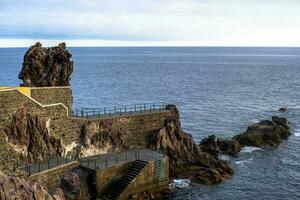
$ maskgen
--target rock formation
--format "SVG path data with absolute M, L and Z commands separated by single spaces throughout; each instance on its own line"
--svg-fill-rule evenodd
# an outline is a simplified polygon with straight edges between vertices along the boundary
M 287 108 L 283 107 L 282 107 L 277 111 L 282 112 L 287 112 L 289 110 Z
M 230 167 L 226 161 L 219 160 L 215 153 L 210 151 L 206 152 L 202 150 L 194 141 L 191 135 L 184 132 L 181 128 L 179 117 L 179 113 L 175 105 L 168 105 L 167 107 L 172 113 L 172 118 L 166 119 L 164 127 L 160 131 L 154 135 L 153 141 L 151 143 L 153 144 L 152 148 L 165 154 L 169 156 L 170 160 L 170 167 L 171 175 L 175 177 L 182 178 L 190 178 L 196 182 L 206 184 L 214 184 L 219 183 L 229 178 L 233 175 L 233 171 Z
M 20 86 L 33 87 L 39 87 L 62 86 L 70 86 L 70 77 L 73 71 L 73 63 L 70 59 L 72 55 L 67 51 L 65 43 L 61 43 L 56 47 L 47 48 L 43 48 L 41 43 L 39 42 L 29 48 L 24 57 L 23 66 L 18 78 L 23 80 L 23 84 Z
M 63 149 L 61 141 L 50 135 L 49 126 L 49 121 L 48 123 L 40 119 L 39 116 L 28 113 L 26 108 L 22 107 L 15 112 L 12 117 L 11 121 L 6 125 L 5 130 L 8 142 L 21 156 L 29 161 L 38 161 L 43 160 L 48 157 L 59 154 L 60 156 L 63 152 Z
M 95 155 L 93 154 L 105 153 L 114 152 L 122 150 L 124 147 L 124 143 L 123 136 L 120 130 L 111 130 L 110 124 L 106 124 L 103 120 L 99 123 L 97 123 L 93 121 L 92 121 L 85 124 L 83 126 L 81 132 L 81 136 L 83 144 L 83 147 L 80 152 L 82 156 Z
M 253 146 L 257 147 L 270 146 L 275 146 L 281 143 L 283 140 L 288 138 L 291 134 L 289 130 L 289 126 L 287 120 L 284 118 L 274 116 L 271 120 L 264 120 L 257 123 L 248 127 L 247 131 L 245 133 L 234 136 L 233 139 L 237 140 L 242 146 Z
M 237 156 L 238 154 L 241 150 L 241 146 L 239 142 L 237 140 L 233 139 L 222 139 L 218 138 L 217 140 L 217 144 L 219 148 L 220 151 L 231 156 Z
M 55 190 L 52 194 L 49 193 L 45 187 L 40 184 L 36 182 L 30 182 L 20 178 L 14 177 L 9 177 L 0 172 L 0 199 L 3 200 L 20 200 L 24 199 L 29 200 L 65 200 L 64 195 L 60 189 Z
M 66 173 L 61 179 L 61 188 L 67 200 L 87 200 L 91 199 L 90 195 L 87 190 L 81 182 L 79 177 L 76 173 L 70 172 L 68 173 Z

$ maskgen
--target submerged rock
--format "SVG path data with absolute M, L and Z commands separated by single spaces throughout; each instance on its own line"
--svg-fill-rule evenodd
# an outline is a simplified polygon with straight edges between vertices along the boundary
M 23 80 L 23 84 L 20 86 L 31 87 L 39 87 L 62 86 L 70 86 L 70 77 L 73 71 L 73 63 L 71 60 L 71 55 L 66 48 L 65 43 L 62 43 L 55 47 L 47 48 L 43 48 L 41 43 L 39 42 L 29 48 L 26 53 L 24 57 L 23 67 L 19 75 L 19 79 Z
M 237 140 L 241 145 L 246 146 L 253 146 L 257 147 L 270 146 L 274 146 L 280 144 L 283 140 L 288 138 L 291 134 L 289 130 L 289 127 L 287 119 L 275 116 L 270 120 L 264 120 L 257 123 L 248 127 L 247 131 L 245 133 L 234 136 L 233 139 Z
M 26 108 L 22 107 L 16 111 L 13 115 L 11 120 L 5 127 L 5 131 L 7 138 L 8 142 L 13 148 L 16 151 L 23 157 L 30 161 L 39 161 L 49 157 L 53 155 L 62 154 L 64 150 L 62 144 L 61 140 L 56 139 L 55 137 L 50 135 L 49 125 L 50 121 L 46 122 L 42 120 L 39 116 L 28 113 Z
M 63 194 L 61 190 L 57 189 L 52 193 L 54 194 L 50 194 L 44 186 L 40 184 L 40 183 L 27 181 L 24 179 L 19 178 L 15 177 L 9 177 L 0 172 L 0 199 L 3 200 L 20 200 L 24 199 L 29 200 L 65 200 L 64 194 Z
M 171 112 L 173 116 L 168 119 L 166 119 L 164 127 L 156 134 L 155 134 L 152 142 L 151 143 L 153 149 L 161 152 L 169 156 L 170 160 L 170 170 L 171 176 L 178 178 L 189 178 L 194 181 L 199 183 L 206 184 L 216 184 L 221 182 L 232 177 L 233 171 L 229 165 L 226 161 L 219 160 L 214 150 L 215 144 L 209 145 L 205 148 L 208 152 L 201 150 L 200 146 L 196 144 L 191 135 L 184 132 L 181 128 L 179 117 L 179 113 L 175 105 L 168 105 L 167 107 Z M 211 138 L 202 144 L 210 144 L 212 140 L 216 140 Z

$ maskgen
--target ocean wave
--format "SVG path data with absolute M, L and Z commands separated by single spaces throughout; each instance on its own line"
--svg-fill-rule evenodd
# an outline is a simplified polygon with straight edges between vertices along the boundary
M 253 151 L 257 151 L 262 150 L 262 149 L 258 147 L 254 147 L 246 146 L 247 147 L 243 147 L 241 151 L 241 153 L 252 153 Z
M 296 129 L 294 132 L 294 134 L 296 137 L 300 137 L 300 129 Z
M 250 158 L 245 160 L 239 161 L 234 162 L 239 165 L 242 165 L 247 163 L 251 163 L 253 159 L 253 157 Z
M 228 155 L 224 154 L 220 154 L 219 157 L 219 159 L 228 161 L 228 159 L 229 161 L 231 157 Z
M 171 184 L 171 187 L 176 188 L 185 188 L 189 186 L 191 182 L 189 179 L 174 179 Z

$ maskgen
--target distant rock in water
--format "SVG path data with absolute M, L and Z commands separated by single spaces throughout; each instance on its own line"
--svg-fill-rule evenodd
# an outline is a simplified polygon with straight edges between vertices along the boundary
M 223 152 L 231 156 L 237 156 L 238 154 L 241 150 L 241 146 L 239 142 L 237 140 L 233 139 L 222 139 L 218 138 L 217 140 L 217 144 L 221 152 Z
M 281 108 L 277 111 L 283 112 L 287 112 L 289 110 L 287 108 L 283 107 Z
M 26 53 L 24 57 L 23 67 L 19 75 L 19 79 L 23 80 L 23 84 L 20 86 L 33 87 L 40 87 L 63 86 L 69 86 L 70 84 L 71 75 L 73 71 L 73 63 L 71 60 L 71 55 L 66 48 L 65 43 L 62 43 L 55 47 L 47 48 L 43 48 L 41 43 L 39 42 L 29 48 Z
M 275 116 L 270 120 L 264 120 L 252 125 L 248 127 L 247 131 L 245 133 L 234 136 L 233 139 L 237 140 L 242 146 L 253 146 L 257 147 L 270 146 L 275 146 L 281 143 L 283 140 L 288 138 L 291 134 L 289 130 L 289 127 L 287 119 Z

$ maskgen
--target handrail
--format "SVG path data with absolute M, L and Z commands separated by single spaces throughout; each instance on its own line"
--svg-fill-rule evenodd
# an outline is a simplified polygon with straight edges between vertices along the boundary
M 96 118 L 105 117 L 116 116 L 120 116 L 128 114 L 134 114 L 148 112 L 162 111 L 166 109 L 166 105 L 163 101 L 158 103 L 151 103 L 137 104 L 130 106 L 115 107 L 95 108 L 90 108 L 84 107 L 79 109 L 75 109 L 72 116 L 76 117 L 87 118 Z

